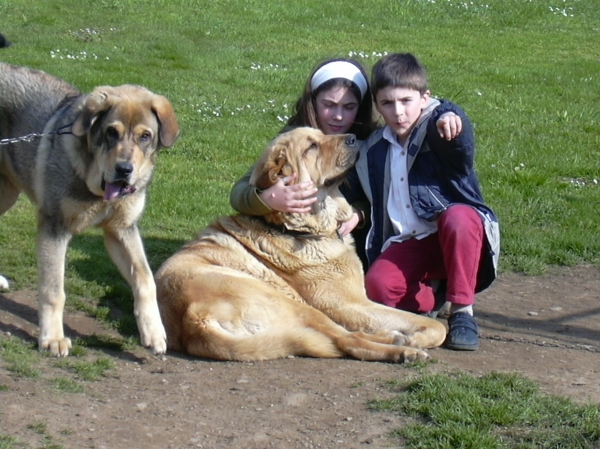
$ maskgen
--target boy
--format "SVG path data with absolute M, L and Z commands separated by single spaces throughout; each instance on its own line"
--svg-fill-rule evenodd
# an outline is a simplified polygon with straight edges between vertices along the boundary
M 484 204 L 477 177 L 474 171 L 474 137 L 470 122 L 462 109 L 449 102 L 431 98 L 427 85 L 427 73 L 420 63 L 412 54 L 389 54 L 373 66 L 371 86 L 376 108 L 385 120 L 387 126 L 376 131 L 364 142 L 359 159 L 343 190 L 344 195 L 355 208 L 356 215 L 339 230 L 346 235 L 357 223 L 367 231 L 365 247 L 368 269 L 365 279 L 369 299 L 394 307 L 418 313 L 431 313 L 433 317 L 447 299 L 451 304 L 446 347 L 457 350 L 475 350 L 479 347 L 478 328 L 472 313 L 475 293 L 487 288 L 495 278 L 499 251 L 498 222 L 492 210 Z

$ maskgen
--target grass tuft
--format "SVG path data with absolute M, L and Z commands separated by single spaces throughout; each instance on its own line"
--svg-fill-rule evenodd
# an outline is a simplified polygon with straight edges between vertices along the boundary
M 93 361 L 75 361 L 68 359 L 64 359 L 58 360 L 55 364 L 57 367 L 66 369 L 74 373 L 83 380 L 88 381 L 94 381 L 104 376 L 107 371 L 114 368 L 114 360 L 107 358 L 99 358 Z
M 395 412 L 414 417 L 414 422 L 394 431 L 395 435 L 404 439 L 408 448 L 470 448 L 485 449 L 510 447 L 515 448 L 596 448 L 600 443 L 600 404 L 578 405 L 567 399 L 542 394 L 534 382 L 517 374 L 492 373 L 478 377 L 462 373 L 425 375 L 407 383 L 402 391 L 392 398 L 370 401 L 370 407 L 374 410 Z M 392 385 L 393 390 L 397 392 L 397 384 Z
M 6 364 L 5 369 L 20 377 L 36 378 L 40 376 L 40 371 L 34 365 L 39 362 L 40 356 L 36 349 L 38 343 L 29 343 L 12 336 L 7 338 L 0 338 L 0 356 Z

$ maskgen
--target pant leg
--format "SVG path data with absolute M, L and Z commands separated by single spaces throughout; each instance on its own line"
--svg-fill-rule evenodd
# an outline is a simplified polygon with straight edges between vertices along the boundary
M 367 295 L 371 300 L 393 307 L 413 312 L 420 313 L 431 311 L 435 304 L 435 298 L 432 290 L 428 282 L 429 279 L 446 279 L 445 267 L 437 233 L 420 240 L 412 239 L 399 243 L 394 243 L 378 257 L 367 272 L 365 279 Z
M 463 205 L 455 205 L 447 209 L 440 217 L 438 221 L 438 235 L 448 279 L 446 299 L 452 303 L 463 305 L 472 305 L 475 300 L 475 291 L 481 256 L 485 242 L 485 234 L 482 219 L 476 210 L 469 206 Z

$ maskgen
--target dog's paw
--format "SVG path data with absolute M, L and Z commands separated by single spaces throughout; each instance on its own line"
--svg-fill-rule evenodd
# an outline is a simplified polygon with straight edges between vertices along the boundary
M 9 290 L 9 285 L 8 280 L 4 277 L 0 275 L 0 292 L 7 291 Z
M 42 351 L 47 350 L 52 356 L 57 357 L 67 357 L 72 346 L 71 340 L 65 337 L 58 339 L 45 339 L 39 340 L 39 350 Z
M 166 332 L 160 320 L 158 322 L 142 324 L 144 323 L 138 323 L 141 342 L 143 346 L 149 348 L 157 355 L 166 353 L 167 349 L 167 345 Z
M 406 348 L 406 350 L 400 355 L 402 356 L 400 361 L 404 363 L 411 363 L 419 361 L 423 362 L 429 360 L 430 356 L 424 351 L 419 349 L 410 348 Z
M 163 335 L 159 336 L 155 336 L 151 338 L 147 338 L 145 343 L 143 340 L 142 343 L 145 347 L 149 347 L 155 355 L 165 354 L 167 350 L 166 333 L 165 335 L 163 331 Z
M 397 346 L 417 347 L 416 343 L 413 338 L 400 332 L 396 330 L 390 332 L 394 335 L 394 339 L 393 344 Z

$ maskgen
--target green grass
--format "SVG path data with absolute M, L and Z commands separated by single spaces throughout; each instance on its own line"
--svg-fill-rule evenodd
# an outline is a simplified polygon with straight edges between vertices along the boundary
M 11 372 L 15 375 L 20 377 L 35 378 L 40 377 L 40 372 L 37 366 L 40 357 L 36 350 L 38 344 L 27 343 L 14 337 L 8 338 L 0 338 L 0 357 L 6 370 Z
M 363 62 L 368 70 L 384 52 L 411 51 L 428 67 L 432 94 L 453 100 L 465 109 L 475 125 L 478 147 L 476 163 L 486 200 L 500 217 L 502 238 L 501 270 L 540 274 L 550 265 L 574 265 L 584 263 L 600 265 L 600 227 L 594 207 L 600 200 L 600 160 L 596 154 L 600 143 L 600 60 L 595 37 L 600 26 L 595 0 L 498 0 L 463 2 L 455 0 L 355 1 L 350 9 L 345 1 L 305 2 L 181 0 L 148 2 L 140 0 L 30 2 L 23 0 L 0 1 L 1 30 L 14 44 L 0 52 L 3 61 L 39 68 L 67 80 L 86 92 L 102 84 L 139 83 L 171 99 L 181 127 L 180 141 L 160 155 L 145 212 L 140 224 L 150 263 L 153 270 L 217 216 L 231 213 L 227 198 L 232 185 L 254 161 L 263 147 L 280 129 L 314 64 L 325 57 L 351 56 Z M 131 292 L 105 252 L 101 233 L 91 230 L 72 240 L 65 273 L 69 305 L 107 322 L 129 337 L 136 335 Z M 34 209 L 24 198 L 0 222 L 1 272 L 11 279 L 13 288 L 34 288 L 36 284 Z M 117 318 L 109 312 L 116 309 L 123 311 Z
M 597 0 L 478 0 L 471 2 L 448 0 L 295 1 L 247 0 L 142 0 L 56 1 L 0 0 L 0 29 L 14 45 L 0 51 L 0 60 L 42 69 L 88 92 L 98 85 L 141 84 L 172 100 L 182 132 L 177 144 L 160 155 L 140 225 L 150 265 L 154 269 L 218 215 L 232 213 L 227 200 L 231 186 L 246 171 L 269 140 L 279 131 L 315 62 L 328 57 L 351 56 L 363 62 L 368 70 L 384 52 L 411 51 L 428 67 L 432 94 L 457 102 L 467 111 L 475 126 L 478 148 L 476 164 L 485 198 L 500 218 L 502 237 L 501 270 L 540 274 L 550 265 L 600 264 L 600 227 L 596 210 L 600 200 L 600 56 L 597 36 L 600 29 Z M 137 343 L 131 291 L 106 254 L 101 233 L 91 230 L 73 239 L 66 267 L 67 307 L 84 311 L 120 331 L 124 340 L 95 337 L 76 342 L 73 353 L 87 359 L 87 347 L 125 348 Z M 10 278 L 13 289 L 36 288 L 35 235 L 35 210 L 24 197 L 0 221 L 1 273 Z M 32 345 L 1 337 L 0 364 L 19 376 L 36 377 L 43 361 Z M 71 362 L 59 380 L 45 379 L 61 391 L 74 390 L 83 374 Z M 19 447 L 14 439 L 0 436 L 0 449 Z M 86 367 L 100 377 L 105 367 Z
M 119 344 L 116 340 L 105 337 L 92 336 L 88 341 L 77 340 L 68 359 L 55 359 L 42 352 L 37 352 L 37 342 L 28 343 L 16 337 L 8 337 L 0 336 L 0 366 L 16 376 L 21 377 L 46 380 L 42 375 L 46 367 L 50 364 L 74 375 L 73 377 L 78 380 L 89 381 L 97 380 L 107 372 L 114 368 L 114 361 L 106 357 L 99 356 L 97 351 L 90 351 L 85 347 L 93 345 L 99 348 L 112 349 L 126 349 L 125 344 Z M 61 385 L 60 378 L 56 378 L 51 381 L 56 385 Z M 5 391 L 9 388 L 0 384 L 0 392 Z
M 0 435 L 0 449 L 11 449 L 22 448 L 23 446 L 19 444 L 17 439 L 9 436 L 4 436 Z
M 402 386 L 387 383 L 387 387 L 397 392 L 391 399 L 371 400 L 370 407 L 374 410 L 394 412 L 413 417 L 413 422 L 393 432 L 411 449 L 499 449 L 503 448 L 528 449 L 592 449 L 600 446 L 600 404 L 578 405 L 566 399 L 542 394 L 535 383 L 519 375 L 494 373 L 476 377 L 462 373 L 453 375 L 441 374 L 425 375 Z
M 593 205 L 600 201 L 600 163 L 596 153 L 600 143 L 600 60 L 595 39 L 600 23 L 593 0 L 500 0 L 461 2 L 455 0 L 355 1 L 350 9 L 345 1 L 305 2 L 181 0 L 145 2 L 141 0 L 28 2 L 24 0 L 6 0 L 0 3 L 1 30 L 14 44 L 0 53 L 1 60 L 42 69 L 88 91 L 101 84 L 139 83 L 171 99 L 182 129 L 179 141 L 160 155 L 141 228 L 152 269 L 156 267 L 218 215 L 231 213 L 227 198 L 232 185 L 252 164 L 263 147 L 280 129 L 314 64 L 325 57 L 353 56 L 369 69 L 384 52 L 410 51 L 418 55 L 429 70 L 432 93 L 455 101 L 467 111 L 475 125 L 478 147 L 476 162 L 486 200 L 500 216 L 502 237 L 501 270 L 542 274 L 548 265 L 600 264 L 599 226 Z M 131 292 L 105 252 L 101 233 L 91 230 L 75 238 L 70 247 L 66 270 L 68 304 L 114 325 L 127 336 L 136 335 Z M 36 287 L 34 209 L 24 198 L 0 222 L 1 272 L 10 277 L 14 289 Z M 109 314 L 116 308 L 124 311 L 118 318 Z
M 70 359 L 60 359 L 56 362 L 56 366 L 71 371 L 76 374 L 76 377 L 87 381 L 92 381 L 97 380 L 105 374 L 105 372 L 114 368 L 114 360 L 102 357 L 91 362 L 87 361 L 73 361 Z

